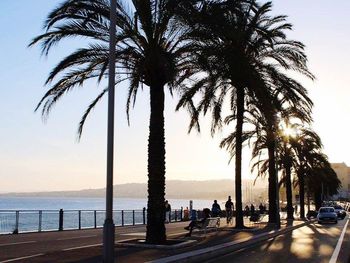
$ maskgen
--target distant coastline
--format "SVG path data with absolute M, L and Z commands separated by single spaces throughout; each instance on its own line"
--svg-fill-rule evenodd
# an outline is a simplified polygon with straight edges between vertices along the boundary
M 182 180 L 170 180 L 166 182 L 166 198 L 187 199 L 193 198 L 196 199 L 225 199 L 229 195 L 234 195 L 233 189 L 234 187 L 234 180 L 224 179 L 222 180 L 194 181 L 190 180 L 186 181 Z M 100 188 L 98 189 L 87 189 L 75 191 L 52 191 L 17 193 L 16 192 L 10 193 L 4 193 L 0 194 L 0 197 L 81 197 L 79 198 L 85 197 L 89 198 L 94 197 L 105 197 L 105 188 Z M 114 197 L 139 198 L 143 198 L 147 197 L 147 183 L 130 183 L 126 184 L 114 185 Z M 258 183 L 254 186 L 254 196 L 263 195 L 266 191 L 266 187 L 263 183 Z M 254 180 L 243 180 L 243 186 L 247 182 L 252 184 Z

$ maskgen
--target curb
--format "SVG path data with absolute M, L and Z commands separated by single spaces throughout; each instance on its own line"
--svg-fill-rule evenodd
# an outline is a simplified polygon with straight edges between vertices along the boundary
M 115 244 L 119 247 L 129 247 L 142 248 L 157 249 L 172 250 L 187 247 L 197 242 L 196 240 L 185 240 L 182 242 L 177 244 L 171 245 L 154 245 L 143 243 L 141 243 L 141 242 L 137 244 L 135 243 L 123 243 L 121 242 Z M 139 239 L 137 239 L 130 239 L 126 241 L 135 241 Z
M 300 224 L 296 226 L 287 227 L 283 229 L 279 230 L 273 230 L 269 232 L 256 235 L 255 236 L 221 244 L 206 248 L 196 250 L 168 257 L 158 259 L 156 260 L 146 262 L 148 263 L 160 263 L 183 262 L 189 263 L 192 262 L 203 262 L 206 260 L 227 254 L 241 249 L 254 244 L 283 234 L 292 231 L 296 229 L 310 224 L 316 220 L 311 220 Z

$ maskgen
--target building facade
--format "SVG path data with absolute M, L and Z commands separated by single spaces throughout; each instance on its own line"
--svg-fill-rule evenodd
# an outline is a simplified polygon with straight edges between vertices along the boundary
M 350 167 L 348 167 L 344 162 L 342 163 L 331 163 L 331 165 L 333 169 L 336 173 L 338 178 L 341 182 L 342 186 L 339 192 L 339 197 L 348 198 L 350 198 Z

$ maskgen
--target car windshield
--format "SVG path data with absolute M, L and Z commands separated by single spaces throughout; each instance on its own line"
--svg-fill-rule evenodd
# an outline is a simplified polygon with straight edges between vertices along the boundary
M 334 208 L 330 208 L 326 207 L 328 208 L 320 208 L 320 212 L 319 210 L 320 213 L 325 213 L 334 212 Z
M 334 209 L 342 209 L 342 207 L 340 206 L 334 206 Z

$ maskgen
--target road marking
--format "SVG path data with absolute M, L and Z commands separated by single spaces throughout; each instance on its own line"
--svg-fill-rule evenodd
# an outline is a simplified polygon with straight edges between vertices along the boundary
M 35 257 L 43 256 L 45 254 L 37 254 L 29 256 L 28 256 L 16 258 L 10 259 L 9 260 L 1 261 L 1 263 L 12 262 L 21 260 L 26 259 L 32 258 Z
M 38 241 L 27 241 L 25 242 L 18 242 L 10 243 L 0 244 L 0 247 L 5 246 L 15 245 L 20 244 L 34 243 Z
M 88 236 L 83 236 L 73 237 L 67 238 L 55 239 L 59 241 L 64 240 L 78 239 L 81 238 L 95 237 L 98 235 L 86 235 Z
M 80 249 L 85 248 L 93 247 L 102 245 L 102 243 L 98 243 L 98 244 L 89 245 L 76 247 L 63 249 L 62 251 L 68 251 Z
M 341 247 L 345 233 L 347 229 L 347 226 L 349 222 L 349 217 L 345 225 L 338 241 L 335 249 L 329 262 L 330 263 L 336 263 Z

